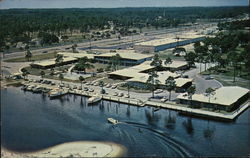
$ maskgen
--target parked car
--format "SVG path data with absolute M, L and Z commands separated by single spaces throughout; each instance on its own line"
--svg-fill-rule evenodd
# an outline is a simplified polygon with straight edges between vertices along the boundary
M 114 96 L 118 96 L 118 93 L 116 92 L 112 95 Z
M 211 76 L 207 76 L 206 75 L 205 80 L 211 80 L 215 78 Z
M 94 89 L 89 89 L 89 92 L 94 92 Z
M 118 86 L 116 85 L 114 85 L 110 88 L 114 89 Z
M 85 86 L 83 90 L 85 91 L 88 91 L 88 88 L 86 87 Z
M 107 83 L 106 88 L 109 88 L 113 85 L 109 84 L 108 84 Z
M 118 94 L 118 97 L 123 97 L 124 95 L 122 92 Z
M 155 89 L 155 94 L 158 94 L 163 92 L 163 90 L 161 89 L 157 89 L 156 91 Z

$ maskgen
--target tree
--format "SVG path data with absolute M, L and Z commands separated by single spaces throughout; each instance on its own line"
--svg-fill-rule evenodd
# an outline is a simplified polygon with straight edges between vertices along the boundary
M 172 63 L 172 59 L 169 57 L 167 57 L 164 63 L 165 65 L 169 65 L 168 64 L 170 65 Z
M 176 84 L 174 79 L 171 75 L 170 77 L 166 79 L 165 84 L 165 86 L 166 88 L 169 93 L 169 102 L 171 99 L 171 91 L 172 91 L 176 88 Z
M 59 78 L 62 84 L 62 82 L 63 78 L 64 80 L 64 76 L 61 72 L 59 75 Z
M 45 75 L 45 72 L 43 71 L 41 71 L 40 74 L 43 79 Z
M 216 91 L 212 88 L 210 87 L 206 89 L 205 92 L 207 94 L 209 98 L 209 104 L 210 102 L 211 95 L 214 95 L 214 91 Z
M 85 79 L 85 78 L 81 76 L 80 75 L 79 80 L 81 83 L 81 87 L 82 89 L 82 84 Z
M 237 64 L 238 66 L 239 60 L 239 56 L 237 52 L 235 51 L 230 51 L 227 56 L 227 57 L 230 63 L 231 62 L 232 63 L 234 74 L 233 72 L 234 75 L 233 82 L 235 82 L 236 74 Z
M 28 48 L 25 54 L 25 59 L 26 57 L 27 61 L 31 61 L 30 60 L 32 56 L 32 54 L 30 50 Z
M 63 56 L 61 55 L 57 55 L 56 58 L 55 62 L 56 66 L 59 66 L 63 61 Z
M 88 62 L 91 61 L 86 57 L 84 57 L 78 60 L 80 61 L 75 65 L 74 69 L 78 70 L 79 71 L 84 71 L 82 72 L 86 73 L 86 69 L 94 68 L 94 66 Z
M 71 48 L 72 48 L 72 52 L 75 53 L 79 53 L 76 51 L 77 45 L 78 44 L 73 44 Z
M 99 81 L 99 84 L 102 89 L 101 88 L 101 93 L 104 94 L 105 92 L 103 86 L 104 88 L 104 82 L 103 81 Z
M 155 67 L 156 71 L 158 71 L 162 69 L 162 59 L 161 61 L 158 54 L 155 54 L 153 58 L 153 60 L 150 64 L 150 65 Z
M 29 74 L 30 74 L 26 68 L 23 68 L 22 71 L 22 75 L 24 78 L 25 80 L 27 76 L 27 79 Z
M 194 65 L 195 65 L 196 55 L 192 50 L 191 52 L 187 53 L 185 57 L 184 56 L 185 59 L 188 63 L 189 67 L 190 67 Z
M 149 89 L 151 89 L 152 93 L 152 97 L 154 98 L 154 92 L 156 88 L 159 83 L 158 76 L 156 72 L 157 71 L 153 71 L 149 73 L 149 75 L 148 79 L 146 83 Z
M 120 65 L 121 60 L 121 56 L 119 54 L 115 54 L 117 55 L 112 56 L 110 61 L 112 66 L 114 70 L 117 70 L 118 69 L 118 65 Z
M 191 102 L 190 101 L 191 108 L 192 106 L 192 97 L 195 93 L 196 89 L 197 88 L 193 85 L 191 86 L 187 89 L 188 96 Z

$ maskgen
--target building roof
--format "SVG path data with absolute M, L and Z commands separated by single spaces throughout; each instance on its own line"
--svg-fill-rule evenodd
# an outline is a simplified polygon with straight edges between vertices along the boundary
M 111 52 L 113 53 L 109 52 L 111 53 L 104 53 L 99 55 L 95 55 L 95 57 L 111 57 L 116 55 L 117 54 L 118 54 L 122 57 L 120 58 L 134 60 L 139 60 L 152 57 L 154 55 L 148 55 L 139 53 L 129 52 L 121 52 L 123 53 L 119 52 Z
M 65 57 L 67 57 L 80 58 L 87 57 L 89 59 L 93 59 L 95 54 L 91 54 L 84 52 L 75 53 L 65 52 L 60 52 L 56 54 L 63 55 Z
M 210 103 L 214 104 L 218 104 L 228 106 L 232 105 L 234 103 L 243 96 L 248 93 L 249 93 L 249 89 L 239 87 L 235 86 L 230 86 L 226 87 L 222 87 L 214 91 L 214 96 L 213 94 L 210 98 Z M 209 96 L 208 96 L 204 94 L 195 94 L 192 96 L 192 100 L 198 101 L 201 102 L 209 103 Z M 176 98 L 179 99 L 189 100 L 187 93 L 182 93 Z
M 180 76 L 179 74 L 173 73 L 169 71 L 162 71 L 164 72 L 159 72 L 157 73 L 160 86 L 161 85 L 165 85 L 165 82 L 168 77 L 170 77 L 170 76 L 175 78 L 175 82 L 177 87 L 181 87 L 185 85 L 186 83 L 194 81 L 192 80 L 194 79 L 180 78 L 176 78 Z M 149 74 L 143 73 L 139 73 L 135 75 L 134 76 L 134 77 L 130 79 L 129 79 L 126 81 L 133 82 L 137 82 L 146 83 L 149 77 Z
M 153 46 L 157 46 L 164 45 L 177 42 L 177 40 L 175 36 L 172 36 L 167 38 L 161 39 L 157 39 L 149 41 L 137 43 L 135 45 Z M 181 36 L 183 37 L 180 37 L 179 42 L 184 41 L 190 39 L 198 38 L 200 37 L 204 37 L 204 36 L 193 34 L 195 33 L 191 33 L 189 34 L 185 34 Z
M 33 64 L 32 62 L 32 65 L 36 65 L 44 67 L 54 65 L 56 64 L 55 60 L 57 59 L 55 58 L 52 59 L 44 60 L 34 62 Z M 66 62 L 73 61 L 77 60 L 77 58 L 69 57 L 64 57 L 62 62 Z

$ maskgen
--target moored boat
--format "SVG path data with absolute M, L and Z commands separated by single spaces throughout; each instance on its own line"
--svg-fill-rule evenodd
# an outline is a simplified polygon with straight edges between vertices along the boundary
M 102 98 L 99 96 L 93 96 L 88 99 L 88 104 L 93 104 L 98 102 L 101 101 Z
M 107 118 L 107 121 L 112 124 L 116 124 L 120 122 L 119 121 L 112 118 Z

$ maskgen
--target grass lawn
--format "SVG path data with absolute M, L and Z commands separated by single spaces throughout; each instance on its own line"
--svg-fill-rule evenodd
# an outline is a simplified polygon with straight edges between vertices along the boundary
M 35 61 L 42 60 L 55 58 L 56 54 L 57 53 L 51 52 L 53 53 L 45 53 L 32 56 L 30 60 L 33 61 Z M 27 62 L 27 59 L 24 57 L 17 57 L 19 58 L 15 58 L 4 60 L 6 62 Z

